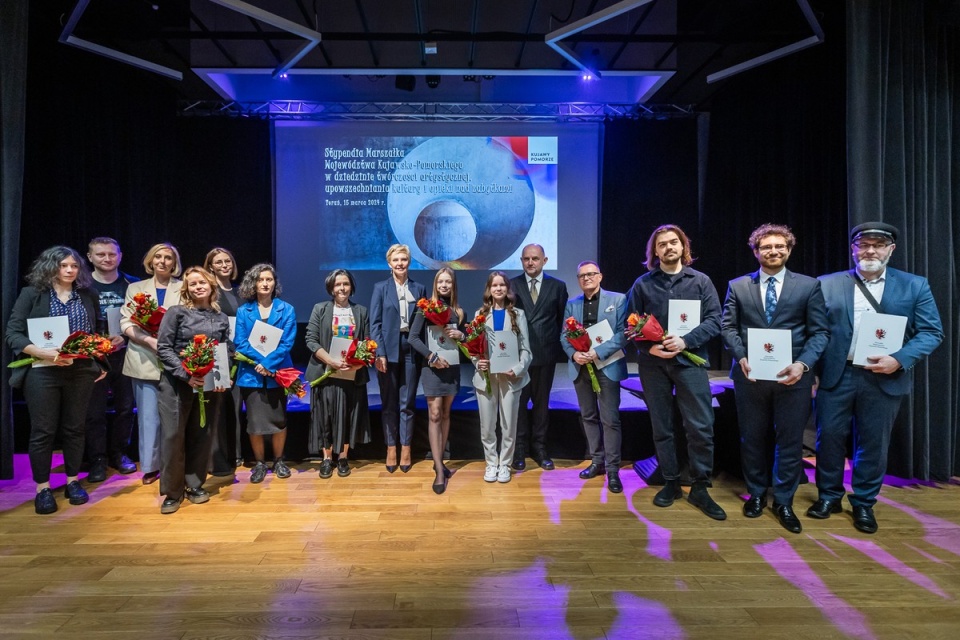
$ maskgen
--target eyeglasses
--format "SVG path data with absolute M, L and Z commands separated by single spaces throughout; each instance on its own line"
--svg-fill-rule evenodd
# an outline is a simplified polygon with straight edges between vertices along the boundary
M 581 280 L 592 279 L 601 274 L 598 272 L 585 272 L 587 273 L 578 274 L 577 277 Z
M 884 242 L 872 243 L 858 241 L 853 243 L 853 246 L 860 251 L 867 251 L 871 249 L 878 251 L 887 250 L 891 245 L 891 243 Z
M 765 245 L 758 247 L 758 251 L 762 253 L 769 253 L 775 251 L 784 251 L 789 247 L 784 244 L 778 244 L 776 245 Z

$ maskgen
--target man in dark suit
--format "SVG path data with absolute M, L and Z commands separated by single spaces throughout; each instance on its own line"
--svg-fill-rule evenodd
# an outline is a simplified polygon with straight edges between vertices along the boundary
M 804 428 L 811 411 L 811 397 L 814 375 L 811 370 L 826 348 L 828 337 L 826 310 L 819 280 L 787 271 L 785 266 L 796 240 L 789 228 L 783 225 L 763 224 L 750 235 L 749 244 L 760 265 L 760 270 L 730 281 L 726 297 L 721 324 L 721 336 L 734 361 L 731 374 L 734 384 L 741 438 L 741 454 L 744 477 L 750 495 L 743 509 L 745 517 L 754 518 L 761 516 L 766 505 L 766 492 L 772 481 L 775 513 L 780 524 L 790 532 L 799 533 L 803 527 L 793 511 L 792 503 L 802 469 L 802 438 Z M 750 377 L 751 367 L 748 358 L 748 332 L 750 328 L 783 329 L 791 332 L 792 363 L 777 373 L 777 380 L 755 380 Z M 774 432 L 774 449 L 772 479 L 769 464 L 770 453 L 768 443 L 771 426 Z
M 386 258 L 391 270 L 391 277 L 375 285 L 370 306 L 370 321 L 371 337 L 378 345 L 375 364 L 380 388 L 384 434 L 386 445 L 386 468 L 391 473 L 396 470 L 398 438 L 401 446 L 399 467 L 405 472 L 410 469 L 415 401 L 419 378 L 420 365 L 418 356 L 410 347 L 407 340 L 417 301 L 427 295 L 424 286 L 409 279 L 410 252 L 406 245 L 394 244 L 387 251 Z
M 525 453 L 530 450 L 532 459 L 545 470 L 554 470 L 554 464 L 547 451 L 546 442 L 549 419 L 549 400 L 557 362 L 563 358 L 559 342 L 564 309 L 568 300 L 567 284 L 542 272 L 548 260 L 540 244 L 530 244 L 523 248 L 521 258 L 524 274 L 511 279 L 511 285 L 516 297 L 516 306 L 524 311 L 528 324 L 531 351 L 533 358 L 529 371 L 530 381 L 521 391 L 515 454 L 512 467 L 517 470 L 525 469 Z M 528 412 L 527 405 L 532 400 L 532 411 Z
M 606 341 L 593 340 L 589 351 L 577 351 L 564 336 L 560 338 L 562 348 L 569 358 L 568 374 L 573 381 L 581 413 L 581 419 L 591 456 L 591 464 L 579 474 L 580 478 L 587 480 L 607 472 L 609 491 L 621 494 L 623 487 L 618 471 L 621 458 L 620 381 L 627 377 L 626 359 L 622 357 L 626 339 L 626 298 L 625 294 L 601 290 L 602 273 L 594 261 L 584 261 L 578 267 L 578 281 L 583 294 L 569 301 L 565 308 L 564 316 L 575 320 L 587 328 L 605 321 L 609 323 L 613 335 Z M 593 391 L 587 364 L 592 366 L 600 387 L 599 394 Z M 600 369 L 600 363 L 620 353 L 621 357 Z
M 816 401 L 818 424 L 817 455 L 818 501 L 806 512 L 809 517 L 824 519 L 842 511 L 844 461 L 848 436 L 853 432 L 852 493 L 849 497 L 855 528 L 866 533 L 875 533 L 878 527 L 873 511 L 886 469 L 891 432 L 902 398 L 912 390 L 912 369 L 921 359 L 934 351 L 943 339 L 941 319 L 927 279 L 887 267 L 899 234 L 896 227 L 880 222 L 870 222 L 855 226 L 850 235 L 854 269 L 820 277 L 828 315 L 830 338 L 820 365 L 821 376 Z M 869 363 L 861 367 L 851 364 L 858 331 L 872 330 L 870 315 L 875 312 L 906 317 L 903 347 L 890 354 L 866 357 Z
M 644 399 L 649 410 L 657 456 L 665 484 L 652 501 L 658 507 L 668 507 L 683 496 L 674 423 L 674 403 L 678 404 L 686 437 L 692 485 L 688 501 L 714 520 L 725 520 L 727 514 L 709 495 L 714 456 L 713 437 L 714 415 L 707 366 L 699 366 L 680 353 L 687 351 L 706 359 L 706 344 L 720 333 L 720 305 L 716 288 L 706 275 L 690 267 L 693 261 L 689 239 L 680 227 L 668 223 L 653 230 L 646 247 L 646 265 L 648 272 L 636 280 L 629 294 L 629 311 L 656 317 L 670 333 L 662 342 L 637 342 L 639 375 L 643 388 Z M 672 328 L 682 322 L 676 310 L 671 318 L 670 300 L 697 301 L 699 308 L 696 325 L 681 333 Z

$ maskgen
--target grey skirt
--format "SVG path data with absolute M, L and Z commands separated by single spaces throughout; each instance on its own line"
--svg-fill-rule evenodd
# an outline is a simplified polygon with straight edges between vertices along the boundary
M 246 432 L 251 435 L 271 435 L 282 431 L 286 425 L 286 398 L 283 388 L 261 388 L 241 387 L 241 394 L 246 408 L 247 426 Z

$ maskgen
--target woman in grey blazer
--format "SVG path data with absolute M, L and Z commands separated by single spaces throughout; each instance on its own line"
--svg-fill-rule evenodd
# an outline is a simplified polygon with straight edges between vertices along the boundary
M 182 272 L 179 251 L 170 243 L 156 243 L 145 253 L 142 262 L 146 273 L 151 277 L 131 284 L 127 289 L 125 306 L 121 309 L 121 330 L 129 339 L 122 372 L 132 379 L 136 404 L 139 442 L 139 455 L 143 484 L 150 484 L 159 479 L 160 467 L 160 419 L 158 407 L 159 385 L 162 369 L 157 353 L 157 337 L 131 321 L 134 296 L 140 293 L 148 294 L 162 307 L 167 309 L 179 304 L 181 282 L 175 278 Z
M 323 451 L 323 458 L 320 468 L 320 478 L 331 478 L 333 471 L 332 453 L 335 448 L 338 452 L 337 473 L 341 478 L 350 474 L 348 454 L 351 447 L 370 442 L 370 432 L 367 387 L 369 376 L 367 368 L 346 363 L 341 353 L 329 353 L 333 338 L 369 339 L 370 327 L 367 309 L 351 302 L 350 298 L 355 291 L 355 281 L 351 273 L 344 269 L 335 269 L 325 279 L 326 290 L 333 300 L 316 304 L 313 309 L 306 330 L 306 344 L 312 354 L 306 370 L 306 380 L 315 380 L 330 369 L 338 370 L 337 374 L 311 390 L 311 423 L 309 435 L 310 452 Z

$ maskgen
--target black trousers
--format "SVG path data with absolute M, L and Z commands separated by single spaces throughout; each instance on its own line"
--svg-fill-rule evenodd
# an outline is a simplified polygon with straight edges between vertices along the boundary
M 556 366 L 555 362 L 544 365 L 532 366 L 529 369 L 530 382 L 521 390 L 517 427 L 517 432 L 515 458 L 521 458 L 529 451 L 539 456 L 546 455 L 547 432 L 549 425 L 549 400 L 555 374 Z M 528 411 L 528 403 L 532 399 L 532 409 Z
M 89 462 L 108 457 L 114 460 L 125 454 L 130 441 L 133 423 L 134 397 L 132 383 L 129 377 L 123 375 L 122 370 L 126 351 L 122 349 L 108 356 L 111 369 L 104 378 L 95 384 L 91 393 L 86 416 L 86 457 Z M 110 398 L 112 401 L 114 416 L 109 429 L 106 415 Z
M 186 382 L 178 379 L 166 371 L 161 377 L 159 387 L 159 409 L 161 426 L 161 460 L 160 493 L 169 498 L 177 499 L 183 496 L 185 487 L 200 488 L 206 480 L 207 470 L 213 439 L 213 426 L 217 421 L 224 392 L 205 392 L 206 427 L 200 427 L 200 398 Z
M 85 419 L 90 396 L 100 369 L 92 360 L 75 360 L 71 366 L 34 367 L 27 373 L 23 388 L 31 423 L 29 446 L 29 455 L 34 482 L 39 484 L 49 482 L 55 438 L 59 430 L 61 438 L 65 470 L 68 477 L 78 475 L 82 461 L 85 442 Z

